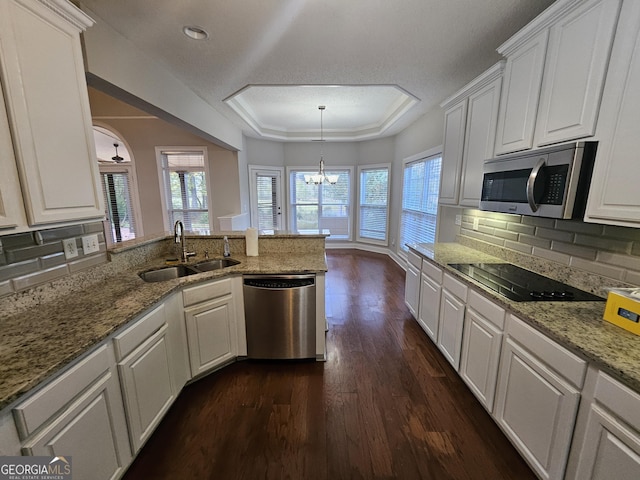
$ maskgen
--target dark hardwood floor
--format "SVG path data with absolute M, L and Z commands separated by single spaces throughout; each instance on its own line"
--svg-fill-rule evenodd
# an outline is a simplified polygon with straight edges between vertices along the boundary
M 404 271 L 386 256 L 349 250 L 328 250 L 329 271 L 327 275 L 327 362 L 238 362 L 186 387 L 126 474 L 125 479 L 293 479 L 483 479 L 536 479 L 532 472 L 409 313 L 404 303 Z

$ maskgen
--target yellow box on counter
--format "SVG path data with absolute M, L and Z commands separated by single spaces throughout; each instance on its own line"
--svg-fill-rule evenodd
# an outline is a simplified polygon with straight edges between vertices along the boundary
M 637 335 L 640 335 L 640 289 L 611 289 L 608 294 L 604 315 L 603 319 L 616 325 Z

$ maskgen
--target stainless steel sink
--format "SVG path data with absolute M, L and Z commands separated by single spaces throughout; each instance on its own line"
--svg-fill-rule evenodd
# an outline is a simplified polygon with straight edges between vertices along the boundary
M 203 272 L 216 270 L 231 266 L 236 265 L 240 263 L 239 261 L 228 258 L 222 259 L 216 259 L 204 261 L 196 264 L 193 267 L 198 270 Z
M 183 265 L 178 265 L 161 268 L 160 269 L 143 272 L 138 275 L 146 282 L 158 282 L 170 280 L 194 274 L 201 273 L 189 266 Z
M 239 264 L 239 261 L 227 258 L 222 259 L 216 259 L 204 261 L 197 264 L 189 265 L 182 264 L 174 266 L 169 266 L 140 273 L 139 276 L 146 282 L 160 282 L 183 277 L 190 275 L 212 271 Z

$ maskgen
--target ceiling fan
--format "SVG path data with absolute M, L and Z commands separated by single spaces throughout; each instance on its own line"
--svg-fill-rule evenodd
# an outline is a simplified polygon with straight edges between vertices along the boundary
M 112 160 L 117 163 L 122 163 L 120 162 L 124 161 L 124 158 L 118 155 L 118 151 L 117 150 L 119 146 L 119 145 L 117 142 L 112 145 L 115 147 L 115 156 L 111 157 L 111 161 Z

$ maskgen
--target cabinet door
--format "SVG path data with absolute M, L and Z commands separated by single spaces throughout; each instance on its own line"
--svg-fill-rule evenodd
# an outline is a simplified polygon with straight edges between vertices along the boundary
M 640 2 L 625 2 L 622 10 L 607 77 L 597 129 L 597 135 L 599 142 L 587 207 L 586 221 L 640 227 L 640 190 L 636 182 L 640 175 L 640 163 L 638 159 L 638 141 L 640 110 Z
M 117 378 L 113 373 L 107 372 L 100 378 L 76 401 L 42 432 L 23 447 L 23 455 L 46 456 L 72 456 L 72 468 L 73 478 L 102 480 L 120 478 L 131 459 L 128 442 L 124 445 L 120 440 L 123 434 L 126 442 L 126 428 Z
M 536 145 L 541 146 L 594 135 L 600 102 L 621 0 L 591 0 L 585 2 L 555 23 L 550 30 L 536 130 Z
M 585 433 L 583 447 L 574 480 L 635 480 L 640 478 L 640 435 L 604 409 L 597 405 L 592 404 L 590 410 Z
M 133 454 L 137 452 L 152 433 L 175 399 L 176 391 L 168 353 L 167 340 L 168 327 L 166 323 L 161 329 L 136 349 L 118 365 L 129 427 L 129 432 Z
M 464 147 L 463 166 L 460 196 L 460 205 L 478 208 L 482 189 L 482 173 L 484 161 L 493 157 L 496 134 L 498 111 L 502 79 L 498 78 L 479 91 L 471 95 L 468 100 L 468 109 Z
M 22 227 L 27 225 L 19 183 L 12 142 L 4 99 L 2 92 L 2 85 L 0 80 L 0 229 L 14 227 Z M 11 233 L 13 230 L 9 230 L 5 233 Z
M 465 304 L 452 294 L 446 288 L 442 288 L 440 307 L 440 314 L 438 332 L 438 340 L 437 345 L 447 359 L 457 371 L 459 367 L 460 356 L 464 319 Z
M 541 86 L 545 55 L 548 37 L 548 30 L 544 30 L 526 43 L 507 56 L 499 110 L 497 134 L 495 152 L 498 155 L 532 148 L 535 123 Z
M 405 280 L 405 303 L 414 318 L 418 317 L 420 294 L 420 271 L 408 262 L 407 265 Z
M 465 130 L 467 111 L 467 102 L 466 99 L 461 102 L 448 109 L 445 113 L 444 136 L 443 154 L 442 161 L 439 202 L 445 204 L 457 204 L 458 202 L 462 164 Z
M 65 13 L 65 19 L 39 2 L 20 0 L 0 1 L 0 66 L 21 185 L 29 224 L 34 225 L 103 217 L 102 194 L 99 185 L 98 171 L 79 34 L 80 28 L 69 21 L 74 15 L 90 24 L 90 20 L 71 5 Z
M 571 386 L 561 377 L 507 336 L 504 343 L 500 366 L 500 375 L 494 416 L 504 431 L 535 471 L 540 478 L 562 480 L 567 459 L 580 397 L 580 392 Z
M 425 273 L 421 273 L 420 305 L 418 318 L 418 322 L 423 329 L 435 344 L 437 343 L 438 335 L 439 314 L 440 306 L 441 286 L 431 279 Z
M 233 297 L 229 295 L 216 300 L 185 309 L 186 326 L 192 375 L 196 376 L 223 364 L 235 358 L 237 350 L 235 330 Z
M 460 375 L 471 390 L 489 412 L 493 411 L 494 400 L 497 380 L 502 338 L 502 332 L 476 312 L 470 309 L 466 310 L 460 371 Z

